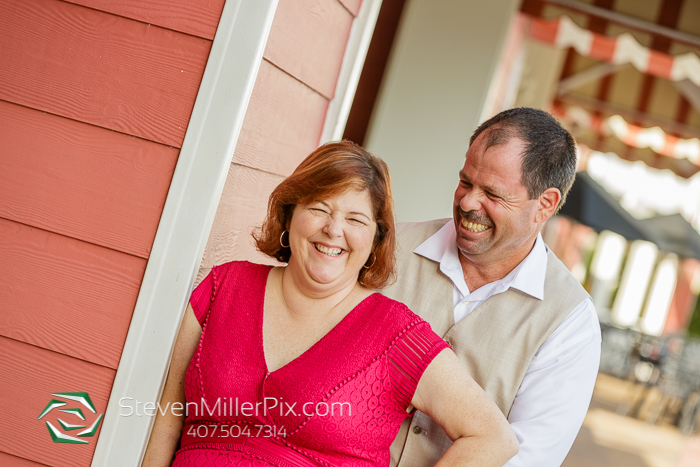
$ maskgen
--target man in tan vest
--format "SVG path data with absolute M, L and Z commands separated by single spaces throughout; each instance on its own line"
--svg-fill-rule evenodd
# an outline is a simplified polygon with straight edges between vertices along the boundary
M 544 467 L 561 465 L 580 428 L 589 404 L 599 364 L 601 336 L 597 316 L 588 294 L 543 242 L 540 233 L 542 226 L 562 205 L 575 177 L 576 151 L 574 139 L 547 113 L 536 109 L 522 108 L 504 111 L 479 126 L 472 136 L 454 197 L 453 218 L 398 226 L 397 283 L 382 292 L 390 297 L 403 302 L 432 325 L 433 330 L 449 342 L 472 376 L 494 400 L 508 418 L 520 442 L 520 452 L 508 462 L 507 467 Z M 423 413 L 418 412 L 403 425 L 392 447 L 392 466 L 407 467 L 432 466 L 451 443 L 442 429 Z

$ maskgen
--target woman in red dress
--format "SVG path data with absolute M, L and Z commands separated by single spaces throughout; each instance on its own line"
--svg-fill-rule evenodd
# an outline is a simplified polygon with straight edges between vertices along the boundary
M 389 466 L 389 446 L 413 407 L 428 414 L 443 427 L 454 442 L 441 459 L 439 465 L 503 465 L 518 449 L 517 441 L 502 413 L 469 376 L 447 344 L 404 305 L 377 293 L 393 277 L 395 238 L 389 172 L 385 163 L 351 142 L 322 145 L 271 193 L 266 221 L 255 236 L 257 248 L 287 266 L 273 267 L 237 261 L 217 266 L 194 291 L 182 322 L 161 403 L 165 414 L 157 418 L 144 461 L 144 466 L 275 466 L 280 467 Z

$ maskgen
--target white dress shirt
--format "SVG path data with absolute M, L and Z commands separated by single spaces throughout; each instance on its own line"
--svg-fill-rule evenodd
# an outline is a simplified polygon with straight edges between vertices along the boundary
M 598 318 L 591 299 L 587 298 L 572 311 L 537 352 L 529 366 L 513 403 L 508 419 L 520 443 L 520 452 L 507 463 L 507 467 L 537 467 L 560 466 L 571 448 L 583 421 L 590 402 L 599 366 L 601 347 L 601 336 Z M 459 259 L 454 224 L 450 221 L 436 233 L 416 248 L 413 252 L 440 264 L 440 270 L 453 282 L 454 312 L 455 323 L 466 317 L 487 299 L 512 287 L 542 301 L 547 261 L 547 247 L 539 234 L 528 256 L 503 279 L 487 284 L 472 292 L 467 287 Z

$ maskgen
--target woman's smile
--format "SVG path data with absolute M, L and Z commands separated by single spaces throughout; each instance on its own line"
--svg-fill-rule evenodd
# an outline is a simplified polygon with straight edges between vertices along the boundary
M 335 247 L 327 245 L 320 243 L 313 243 L 316 250 L 325 255 L 333 257 L 337 257 L 342 255 L 346 251 L 339 247 Z

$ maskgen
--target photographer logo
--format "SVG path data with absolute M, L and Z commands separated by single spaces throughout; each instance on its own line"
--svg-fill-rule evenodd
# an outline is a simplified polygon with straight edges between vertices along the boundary
M 59 413 L 56 424 L 60 426 L 60 429 L 47 420 L 45 422 L 53 442 L 58 443 L 89 444 L 85 438 L 93 437 L 97 431 L 102 420 L 103 414 L 96 415 L 96 410 L 87 392 L 67 392 L 63 393 L 52 393 L 51 395 L 59 399 L 51 399 L 37 419 L 39 420 L 56 409 Z M 82 411 L 84 409 L 97 416 L 95 417 L 88 415 L 88 420 Z M 83 407 L 69 407 L 69 405 L 79 405 Z M 74 432 L 69 435 L 67 432 Z

